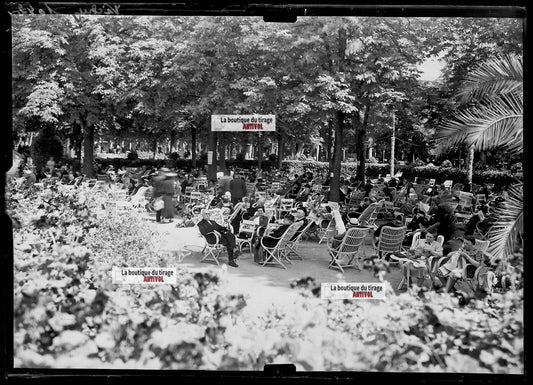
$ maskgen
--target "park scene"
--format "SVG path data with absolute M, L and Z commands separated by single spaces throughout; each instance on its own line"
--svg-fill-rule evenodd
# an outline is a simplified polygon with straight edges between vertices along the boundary
M 299 16 L 293 23 L 265 22 L 261 16 L 154 16 L 57 14 L 24 14 L 13 11 L 11 17 L 13 164 L 5 176 L 5 206 L 13 227 L 13 368 L 128 369 L 263 371 L 267 364 L 293 364 L 299 371 L 524 374 L 523 265 L 523 20 L 519 18 L 455 17 Z

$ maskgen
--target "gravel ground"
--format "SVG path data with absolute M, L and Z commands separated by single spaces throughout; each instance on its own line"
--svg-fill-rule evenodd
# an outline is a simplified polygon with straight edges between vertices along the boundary
M 154 214 L 148 214 L 146 218 L 149 222 L 162 236 L 166 244 L 161 247 L 165 250 L 175 251 L 182 250 L 190 252 L 180 264 L 193 271 L 219 270 L 222 277 L 222 286 L 227 293 L 244 293 L 247 297 L 247 305 L 244 312 L 259 314 L 269 307 L 274 306 L 289 307 L 298 296 L 298 291 L 290 287 L 290 283 L 294 280 L 309 277 L 313 277 L 318 284 L 334 282 L 342 280 L 348 283 L 367 282 L 380 282 L 369 270 L 346 269 L 343 275 L 338 270 L 328 268 L 327 245 L 323 243 L 319 245 L 317 240 L 313 238 L 302 242 L 299 248 L 299 253 L 303 260 L 294 259 L 292 264 L 286 264 L 287 270 L 279 265 L 273 265 L 261 266 L 253 261 L 253 256 L 248 249 L 243 251 L 238 260 L 239 268 L 228 267 L 227 252 L 223 252 L 219 259 L 220 267 L 212 261 L 200 262 L 204 245 L 204 241 L 196 227 L 180 228 L 176 227 L 176 221 L 172 223 L 156 224 Z M 385 277 L 392 285 L 395 291 L 401 279 L 401 274 L 397 266 L 391 266 L 391 270 Z M 374 255 L 370 238 L 367 238 L 362 248 L 362 253 L 366 256 Z

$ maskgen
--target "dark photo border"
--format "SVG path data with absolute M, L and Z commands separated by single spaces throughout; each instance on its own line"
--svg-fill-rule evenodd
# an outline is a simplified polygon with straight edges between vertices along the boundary
M 2 190 L 1 207 L 1 221 L 4 231 L 2 254 L 2 350 L 3 378 L 12 382 L 28 380 L 49 381 L 56 384 L 67 383 L 109 381 L 138 381 L 186 383 L 193 383 L 204 380 L 214 383 L 227 382 L 235 383 L 306 382 L 326 382 L 366 384 L 370 381 L 395 381 L 424 384 L 435 383 L 461 383 L 512 384 L 525 383 L 526 375 L 431 373 L 317 372 L 296 372 L 293 365 L 275 365 L 265 368 L 265 372 L 249 371 L 218 372 L 187 370 L 182 371 L 128 370 L 26 369 L 13 368 L 13 288 L 15 284 L 13 274 L 13 237 L 10 219 L 6 213 L 5 190 L 6 174 L 12 164 L 12 140 L 8 130 L 12 130 L 11 45 L 10 12 L 16 12 L 20 5 L 36 13 L 53 11 L 62 14 L 73 14 L 93 6 L 120 5 L 120 15 L 140 15 L 151 16 L 162 15 L 263 16 L 266 22 L 292 22 L 297 16 L 333 16 L 428 17 L 478 17 L 523 18 L 524 36 L 525 85 L 529 81 L 526 36 L 527 7 L 525 1 L 507 2 L 503 4 L 489 4 L 475 1 L 435 2 L 411 2 L 401 5 L 385 2 L 378 4 L 367 2 L 317 2 L 305 1 L 256 3 L 222 1 L 218 2 L 159 2 L 155 3 L 83 2 L 20 2 L 4 3 L 1 16 L 1 44 L 0 51 L 3 67 L 1 95 L 2 99 L 2 124 L 3 130 L 0 153 L 2 168 L 0 184 Z M 525 138 L 529 136 L 524 129 Z M 526 300 L 531 295 L 525 294 Z

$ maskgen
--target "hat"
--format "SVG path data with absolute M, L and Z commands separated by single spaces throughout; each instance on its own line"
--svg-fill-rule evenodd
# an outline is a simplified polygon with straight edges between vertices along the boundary
M 349 223 L 352 225 L 359 225 L 359 223 L 358 218 L 354 217 L 350 217 L 352 218 L 349 218 Z
M 159 169 L 159 172 L 163 173 L 167 173 L 172 171 L 169 168 L 163 167 Z
M 176 177 L 178 174 L 174 172 L 166 172 L 164 175 L 167 177 L 171 178 L 172 177 Z

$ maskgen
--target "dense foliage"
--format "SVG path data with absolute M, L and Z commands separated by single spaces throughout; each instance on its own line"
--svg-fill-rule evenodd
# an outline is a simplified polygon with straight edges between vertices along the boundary
M 80 151 L 83 138 L 85 171 L 91 177 L 94 135 L 115 138 L 140 138 L 150 141 L 178 140 L 187 144 L 183 151 L 191 151 L 195 168 L 197 143 L 207 144 L 210 116 L 214 113 L 276 113 L 276 133 L 266 132 L 262 139 L 265 146 L 277 145 L 281 159 L 287 154 L 301 154 L 304 146 L 311 144 L 311 138 L 323 139 L 321 158 L 328 160 L 341 151 L 333 151 L 335 138 L 350 153 L 356 153 L 360 163 L 364 163 L 367 139 L 373 138 L 376 152 L 390 152 L 391 111 L 396 110 L 397 154 L 409 159 L 413 156 L 425 157 L 433 144 L 433 130 L 441 119 L 456 107 L 447 97 L 476 61 L 500 54 L 522 53 L 522 26 L 519 19 L 460 18 L 302 17 L 295 23 L 263 23 L 259 17 L 92 17 L 57 15 L 13 15 L 13 102 L 14 129 L 20 134 L 34 130 L 28 121 L 50 123 Z M 438 54 L 446 59 L 443 84 L 431 84 L 420 81 L 420 64 Z M 256 133 L 227 133 L 218 136 L 221 147 L 243 154 L 256 145 Z
M 111 282 L 110 267 L 118 265 L 136 267 L 151 265 L 174 266 L 173 254 L 162 253 L 159 247 L 161 240 L 140 218 L 131 213 L 118 214 L 102 209 L 102 198 L 97 194 L 62 188 L 58 185 L 42 190 L 27 186 L 22 179 L 15 179 L 8 189 L 8 212 L 14 220 L 15 367 L 124 368 L 234 370 L 262 370 L 265 363 L 293 362 L 301 370 L 523 373 L 523 296 L 521 290 L 492 295 L 484 301 L 472 301 L 461 308 L 455 298 L 433 292 L 419 293 L 415 290 L 396 296 L 387 283 L 387 297 L 383 302 L 349 301 L 323 301 L 305 290 L 293 306 L 266 309 L 262 317 L 246 318 L 242 311 L 246 305 L 245 295 L 224 295 L 225 271 L 194 273 L 178 267 L 178 285 L 150 286 L 116 285 Z
M 43 128 L 38 134 L 32 144 L 31 149 L 31 156 L 36 169 L 37 170 L 41 170 L 46 166 L 46 162 L 52 157 L 56 162 L 61 159 L 63 155 L 63 145 L 61 140 L 56 136 L 55 131 L 49 127 L 47 128 Z

